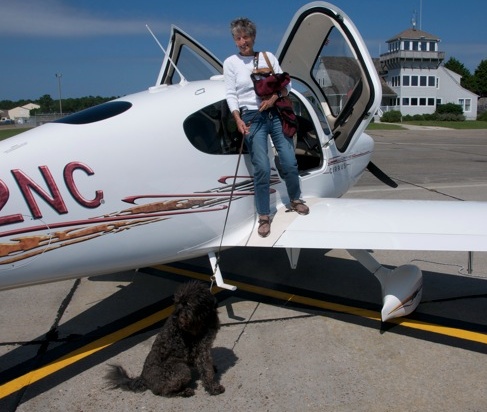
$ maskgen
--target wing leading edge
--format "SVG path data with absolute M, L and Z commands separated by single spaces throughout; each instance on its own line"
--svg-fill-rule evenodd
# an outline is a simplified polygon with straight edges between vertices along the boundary
M 279 210 L 273 220 L 271 235 L 263 240 L 253 233 L 243 246 L 295 248 L 342 249 L 418 250 L 441 251 L 487 251 L 487 202 L 397 200 L 343 199 L 313 199 L 307 201 L 311 208 L 311 213 L 306 216 L 300 216 L 295 213 L 286 213 L 285 207 Z

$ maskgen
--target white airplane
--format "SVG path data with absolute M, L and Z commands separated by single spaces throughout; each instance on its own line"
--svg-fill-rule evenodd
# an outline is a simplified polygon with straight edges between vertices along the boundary
M 422 274 L 418 267 L 408 264 L 389 271 L 369 254 L 369 249 L 487 251 L 487 202 L 365 200 L 340 198 L 356 183 L 367 168 L 381 179 L 388 179 L 370 161 L 374 146 L 373 140 L 363 132 L 380 104 L 381 87 L 374 65 L 356 28 L 344 12 L 329 3 L 313 2 L 298 10 L 291 22 L 276 53 L 283 69 L 292 75 L 293 89 L 291 94 L 300 125 L 296 138 L 296 151 L 301 177 L 302 192 L 312 212 L 307 216 L 286 213 L 289 200 L 275 165 L 271 185 L 271 201 L 275 214 L 269 238 L 257 237 L 251 164 L 245 152 L 239 157 L 240 138 L 226 104 L 221 61 L 178 28 L 174 27 L 156 84 L 143 92 L 123 97 L 25 132 L 0 143 L 0 290 L 72 278 L 105 274 L 205 255 L 209 257 L 219 287 L 235 289 L 223 281 L 217 256 L 222 249 L 238 246 L 286 248 L 292 267 L 296 267 L 300 248 L 345 249 L 377 277 L 381 284 L 383 299 L 382 320 L 410 314 L 422 299 Z M 271 149 L 271 161 L 277 166 Z

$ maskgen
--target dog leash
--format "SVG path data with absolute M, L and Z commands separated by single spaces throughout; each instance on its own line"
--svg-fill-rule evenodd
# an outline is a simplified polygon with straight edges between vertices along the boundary
M 213 270 L 213 275 L 211 279 L 210 291 L 214 285 L 215 279 L 215 275 L 219 266 L 220 262 L 220 258 L 223 240 L 226 229 L 227 224 L 230 210 L 236 185 L 236 181 L 238 174 L 239 167 L 243 151 L 244 143 L 246 138 L 250 138 L 250 135 L 247 137 L 243 134 L 239 150 L 239 154 L 231 188 L 229 201 L 227 209 L 219 247 L 218 249 L 216 261 Z M 247 124 L 249 127 L 255 119 L 261 112 L 257 111 Z

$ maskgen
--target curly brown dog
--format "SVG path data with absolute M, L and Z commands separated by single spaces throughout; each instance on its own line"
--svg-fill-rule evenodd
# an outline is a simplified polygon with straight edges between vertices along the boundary
M 196 367 L 206 390 L 212 395 L 219 395 L 226 389 L 215 380 L 215 371 L 210 350 L 220 326 L 218 317 L 216 300 L 206 285 L 200 282 L 192 281 L 182 285 L 176 292 L 174 296 L 175 307 L 173 312 L 167 320 L 157 336 L 145 361 L 141 375 L 135 378 L 130 378 L 124 368 L 118 365 L 109 365 L 110 369 L 105 378 L 110 382 L 113 389 L 118 388 L 138 392 L 150 389 L 155 395 L 188 397 L 194 395 L 194 389 L 188 386 L 192 380 L 191 368 Z

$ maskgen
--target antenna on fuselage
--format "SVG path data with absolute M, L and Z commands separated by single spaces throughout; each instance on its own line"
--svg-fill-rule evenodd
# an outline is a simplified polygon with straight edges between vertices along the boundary
M 179 75 L 181 79 L 181 83 L 187 83 L 187 81 L 174 62 L 167 53 L 166 51 L 161 44 L 148 25 L 146 23 L 146 27 L 156 42 L 176 71 Z

